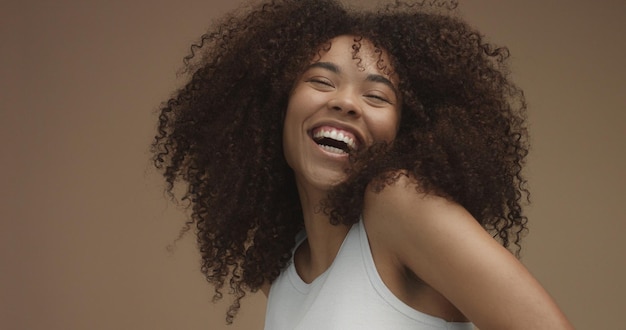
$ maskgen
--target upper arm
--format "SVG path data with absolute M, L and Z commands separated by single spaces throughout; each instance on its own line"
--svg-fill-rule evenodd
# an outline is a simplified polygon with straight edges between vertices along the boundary
M 442 294 L 481 329 L 543 329 L 557 329 L 571 327 L 552 299 L 525 267 L 507 250 L 491 237 L 463 207 L 444 198 L 425 194 L 418 194 L 415 189 L 416 182 L 407 177 L 401 177 L 397 182 L 386 187 L 380 193 L 366 192 L 365 213 L 367 221 L 368 234 L 372 234 L 403 266 L 408 268 L 430 286 Z

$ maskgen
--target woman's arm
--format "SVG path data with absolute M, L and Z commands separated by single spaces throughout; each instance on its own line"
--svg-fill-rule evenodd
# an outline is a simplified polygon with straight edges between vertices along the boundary
M 573 329 L 571 325 L 550 296 L 522 264 L 507 250 L 491 237 L 463 207 L 442 197 L 417 193 L 415 189 L 417 182 L 403 175 L 397 182 L 386 187 L 379 193 L 367 191 L 365 203 L 367 216 L 373 220 L 367 222 L 368 233 L 376 235 L 378 242 L 395 255 L 400 263 L 411 270 L 422 280 L 443 295 L 482 330 L 497 329 Z

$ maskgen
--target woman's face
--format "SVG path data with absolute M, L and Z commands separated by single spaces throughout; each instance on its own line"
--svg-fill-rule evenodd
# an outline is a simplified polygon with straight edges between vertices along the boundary
M 387 74 L 377 64 L 380 56 L 368 40 L 359 40 L 361 46 L 355 60 L 353 54 L 354 36 L 340 36 L 331 40 L 331 49 L 320 52 L 320 58 L 309 65 L 295 83 L 288 105 L 285 118 L 283 134 L 283 144 L 286 161 L 294 171 L 299 186 L 307 185 L 319 189 L 326 190 L 341 181 L 346 176 L 344 171 L 348 163 L 348 151 L 362 149 L 380 141 L 390 142 L 395 138 L 399 124 L 400 110 L 400 102 L 397 90 L 398 80 L 396 76 Z M 390 66 L 388 56 L 383 51 L 382 58 L 385 65 Z

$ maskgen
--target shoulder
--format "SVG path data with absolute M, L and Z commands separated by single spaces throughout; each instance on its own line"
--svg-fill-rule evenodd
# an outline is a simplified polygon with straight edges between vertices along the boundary
M 424 192 L 417 179 L 403 172 L 396 173 L 397 179 L 380 189 L 370 187 L 366 190 L 364 202 L 364 219 L 367 219 L 368 227 L 379 229 L 391 235 L 394 242 L 403 243 L 397 239 L 406 237 L 412 241 L 416 238 L 431 238 L 427 241 L 439 238 L 440 234 L 445 233 L 449 235 L 456 231 L 466 231 L 470 228 L 480 233 L 486 233 L 475 218 L 461 205 L 447 198 L 432 193 Z
M 420 188 L 420 184 L 416 179 L 405 173 L 398 173 L 398 179 L 388 184 L 378 191 L 371 187 L 366 190 L 363 215 L 365 225 L 370 236 L 374 236 L 389 253 L 395 255 L 401 264 L 410 268 L 421 278 L 420 265 L 428 265 L 443 256 L 442 252 L 453 253 L 459 242 L 470 237 L 481 240 L 487 240 L 497 244 L 468 211 L 459 204 L 444 197 L 425 192 Z
M 490 235 L 467 210 L 457 203 L 443 197 L 421 192 L 418 181 L 402 173 L 396 181 L 387 185 L 380 191 L 368 188 L 365 197 L 363 220 L 371 244 L 375 244 L 400 266 L 410 270 L 428 285 L 441 294 L 481 329 L 510 328 L 562 329 L 571 327 L 552 299 L 522 264 Z

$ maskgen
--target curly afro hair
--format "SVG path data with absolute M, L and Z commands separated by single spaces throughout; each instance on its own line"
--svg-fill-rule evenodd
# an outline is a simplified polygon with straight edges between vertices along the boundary
M 527 192 L 521 171 L 528 148 L 525 124 L 525 103 L 522 91 L 510 81 L 506 64 L 508 50 L 486 44 L 481 35 L 435 1 L 435 5 L 395 3 L 375 12 L 349 10 L 333 0 L 275 0 L 224 17 L 191 48 L 191 53 L 185 60 L 189 81 L 160 108 L 158 132 L 152 145 L 155 165 L 162 170 L 170 193 L 181 179 L 187 189 L 182 199 L 190 201 L 191 215 L 186 228 L 195 227 L 202 260 L 202 272 L 215 287 L 215 298 L 220 299 L 226 280 L 234 301 L 227 313 L 227 322 L 231 323 L 246 292 L 255 292 L 266 282 L 272 282 L 289 261 L 295 243 L 294 237 L 303 227 L 303 218 L 293 173 L 285 161 L 282 148 L 283 120 L 291 88 L 305 66 L 337 35 L 355 35 L 354 56 L 358 56 L 360 39 L 370 40 L 379 52 L 389 54 L 392 63 L 378 63 L 397 73 L 400 79 L 402 118 L 396 140 L 389 146 L 375 145 L 359 155 L 352 155 L 348 179 L 333 190 L 324 205 L 333 223 L 352 224 L 359 220 L 365 188 L 371 183 L 379 190 L 397 178 L 397 173 L 408 173 L 419 180 L 421 191 L 446 197 L 461 204 L 506 247 L 518 254 L 520 239 L 527 226 L 521 205 Z

